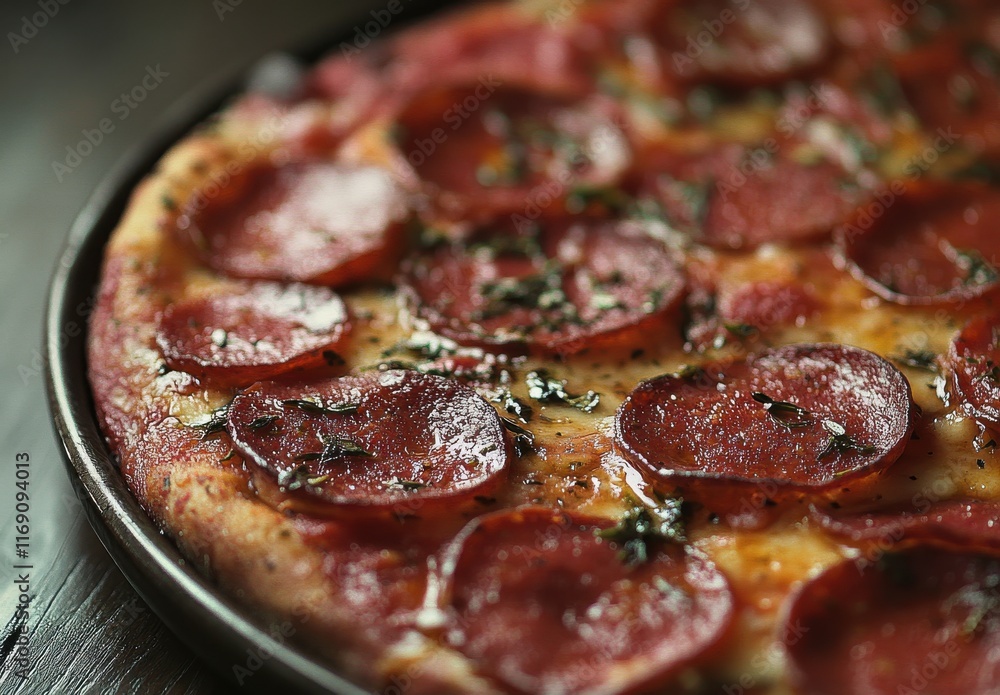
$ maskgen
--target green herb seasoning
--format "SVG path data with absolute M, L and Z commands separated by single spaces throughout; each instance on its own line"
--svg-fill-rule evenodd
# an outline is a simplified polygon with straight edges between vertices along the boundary
M 330 476 L 326 475 L 314 476 L 310 474 L 308 468 L 305 464 L 301 464 L 294 468 L 281 471 L 278 476 L 278 482 L 279 486 L 291 491 L 299 489 L 306 486 L 315 487 L 321 485 L 329 480 Z
M 508 413 L 517 417 L 523 423 L 529 422 L 533 414 L 533 408 L 511 394 L 509 390 L 503 388 L 491 401 L 500 404 L 503 409 Z
M 986 76 L 1000 79 L 1000 53 L 992 46 L 985 42 L 979 41 L 975 41 L 967 44 L 965 48 L 968 55 L 977 71 Z
M 504 427 L 514 435 L 514 443 L 520 455 L 532 449 L 534 445 L 534 437 L 533 433 L 512 419 L 501 416 L 501 422 Z
M 1000 606 L 1000 597 L 997 593 L 997 583 L 998 579 L 995 575 L 987 578 L 983 585 L 971 585 L 961 589 L 943 603 L 943 610 L 951 611 L 960 606 L 968 608 L 968 615 L 961 628 L 962 635 L 967 638 L 972 636 L 980 627 L 986 618 L 997 614 L 997 610 Z
M 630 198 L 620 189 L 609 186 L 601 186 L 577 185 L 570 189 L 566 201 L 567 212 L 578 214 L 592 206 L 604 207 L 608 212 L 622 212 L 630 206 Z
M 707 372 L 701 367 L 697 365 L 692 365 L 688 364 L 683 366 L 676 374 L 677 377 L 686 381 L 701 381 L 707 377 Z
M 872 106 L 883 116 L 892 117 L 906 108 L 907 101 L 901 85 L 892 67 L 884 62 L 877 65 L 870 71 L 865 79 L 865 85 L 864 95 Z
M 424 483 L 417 481 L 398 478 L 393 478 L 382 482 L 388 489 L 407 492 L 415 492 L 428 486 Z
M 346 403 L 324 404 L 321 399 L 306 399 L 293 399 L 283 400 L 282 404 L 288 406 L 295 407 L 311 414 L 351 414 L 356 412 L 361 405 L 357 403 Z
M 351 439 L 336 436 L 328 438 L 320 436 L 321 450 L 317 452 L 309 452 L 297 455 L 294 460 L 301 461 L 317 461 L 320 465 L 331 463 L 340 458 L 351 456 L 373 457 L 374 453 L 367 450 Z
M 754 391 L 751 395 L 756 402 L 763 404 L 764 409 L 777 424 L 790 429 L 801 428 L 811 425 L 814 421 L 809 411 L 793 403 L 775 400 L 766 394 Z
M 247 425 L 249 429 L 255 430 L 262 430 L 274 424 L 278 420 L 280 416 L 272 414 L 259 416 L 254 419 Z
M 986 364 L 986 370 L 975 379 L 978 381 L 988 380 L 994 383 L 1000 383 L 1000 365 L 996 365 L 992 360 L 988 360 Z
M 404 345 L 406 349 L 430 359 L 435 359 L 443 356 L 455 354 L 458 350 L 458 345 L 453 341 L 429 331 L 419 331 L 412 334 L 407 340 Z
M 545 310 L 556 309 L 569 302 L 562 288 L 562 268 L 556 261 L 548 261 L 540 273 L 519 278 L 513 277 L 505 278 L 483 284 L 481 288 L 481 294 L 488 302 L 487 306 L 477 314 L 480 319 L 503 315 L 518 307 Z
M 279 486 L 290 491 L 299 489 L 308 483 L 310 477 L 308 467 L 303 464 L 293 468 L 284 470 L 279 472 L 277 481 Z
M 722 324 L 727 332 L 739 338 L 743 339 L 751 337 L 758 334 L 760 331 L 756 326 L 745 323 L 727 323 Z
M 191 423 L 190 426 L 201 431 L 201 440 L 210 436 L 224 431 L 228 419 L 231 403 L 228 403 L 214 410 L 213 412 Z
M 822 460 L 833 455 L 852 451 L 865 455 L 874 454 L 878 449 L 873 446 L 860 444 L 851 436 L 847 432 L 846 427 L 832 420 L 823 420 L 822 425 L 831 436 L 831 440 L 819 454 L 816 460 Z
M 907 366 L 935 373 L 938 371 L 936 364 L 937 356 L 935 353 L 927 350 L 906 349 L 902 355 L 896 358 L 896 361 Z
M 662 542 L 682 543 L 686 540 L 682 511 L 683 501 L 678 498 L 669 498 L 662 501 L 662 505 L 654 509 L 638 506 L 626 512 L 616 526 L 595 532 L 597 536 L 616 543 L 620 548 L 620 558 L 627 566 L 634 566 L 647 562 L 650 557 L 650 546 Z
M 974 287 L 993 284 L 1000 280 L 1000 275 L 992 264 L 988 262 L 978 250 L 972 249 L 956 249 L 956 265 L 966 273 L 962 281 L 965 285 Z
M 675 180 L 670 185 L 680 198 L 687 208 L 691 223 L 699 229 L 703 226 L 708 212 L 713 190 L 715 189 L 715 181 L 712 177 L 699 182 L 695 182 Z
M 1000 165 L 991 162 L 983 161 L 979 161 L 964 168 L 954 174 L 953 178 L 957 180 L 972 180 L 981 181 L 993 185 L 1000 185 Z
M 540 402 L 551 403 L 559 403 L 571 406 L 585 412 L 589 413 L 596 409 L 600 402 L 600 395 L 592 390 L 580 395 L 573 395 L 566 391 L 566 381 L 553 378 L 546 370 L 537 370 L 529 373 L 526 377 L 529 397 Z

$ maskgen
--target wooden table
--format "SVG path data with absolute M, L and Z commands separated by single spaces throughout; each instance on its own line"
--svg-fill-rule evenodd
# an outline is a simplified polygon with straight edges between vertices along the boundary
M 367 8 L 358 2 L 206 0 L 158 3 L 17 0 L 0 5 L 0 29 L 6 38 L 0 46 L 0 213 L 0 531 L 0 693 L 207 693 L 230 689 L 162 625 L 127 583 L 89 527 L 68 480 L 47 411 L 41 368 L 41 323 L 47 285 L 60 248 L 72 220 L 103 175 L 129 147 L 142 141 L 163 110 L 211 73 L 244 65 L 271 49 L 293 45 L 347 20 L 348 31 Z M 24 559 L 17 559 L 16 505 L 18 458 L 27 474 L 30 531 Z M 14 631 L 21 593 L 30 598 L 27 637 Z M 148 73 L 159 77 L 148 81 L 140 102 L 137 88 Z M 369 9 L 386 3 L 368 2 Z

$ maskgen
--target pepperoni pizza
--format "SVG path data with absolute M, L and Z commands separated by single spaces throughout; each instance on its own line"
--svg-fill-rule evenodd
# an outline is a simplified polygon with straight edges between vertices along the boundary
M 410 693 L 992 693 L 1000 690 L 1000 463 L 995 453 L 1000 419 L 1000 10 L 989 0 L 523 0 L 468 8 L 409 28 L 363 50 L 346 42 L 280 95 L 246 93 L 173 147 L 137 190 L 108 246 L 90 334 L 89 373 L 100 423 L 128 484 L 147 511 L 196 566 L 261 620 L 291 621 L 296 644 L 368 688 Z

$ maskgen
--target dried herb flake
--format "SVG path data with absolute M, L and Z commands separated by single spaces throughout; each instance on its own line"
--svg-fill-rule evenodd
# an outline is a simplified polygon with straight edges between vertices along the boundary
M 427 486 L 426 484 L 418 481 L 409 480 L 397 478 L 393 478 L 382 483 L 389 489 L 394 490 L 401 490 L 407 492 L 415 492 Z
M 502 389 L 499 394 L 492 399 L 495 403 L 500 404 L 503 409 L 508 413 L 517 417 L 523 423 L 529 422 L 533 414 L 533 408 L 516 397 L 512 395 L 508 389 Z
M 867 456 L 878 451 L 875 446 L 860 444 L 851 436 L 847 432 L 846 427 L 832 420 L 823 420 L 822 425 L 831 435 L 831 440 L 821 453 L 817 456 L 817 460 L 822 460 L 833 455 L 854 451 Z
M 281 404 L 298 408 L 306 412 L 314 414 L 351 414 L 356 412 L 361 404 L 347 402 L 343 403 L 325 404 L 319 399 L 305 399 L 291 399 L 283 400 Z
M 784 427 L 791 429 L 806 427 L 814 423 L 812 414 L 807 410 L 793 403 L 784 401 L 778 401 L 760 392 L 754 392 L 750 395 L 757 402 L 763 404 L 765 410 L 776 423 Z
M 906 349 L 902 355 L 895 359 L 900 363 L 915 368 L 936 373 L 938 372 L 936 364 L 937 356 L 934 352 L 928 350 Z
M 265 415 L 259 416 L 254 419 L 247 425 L 250 430 L 260 430 L 274 424 L 279 418 L 279 416 L 274 414 Z
M 514 443 L 519 452 L 522 453 L 533 448 L 534 444 L 534 437 L 533 433 L 522 426 L 512 419 L 501 416 L 501 422 L 504 427 L 514 435 Z
M 678 498 L 670 498 L 663 501 L 663 505 L 655 509 L 639 506 L 626 512 L 616 526 L 594 532 L 597 536 L 617 543 L 620 548 L 620 559 L 628 566 L 632 567 L 645 563 L 650 557 L 649 545 L 661 542 L 672 542 L 681 543 L 686 540 L 682 511 L 683 501 Z
M 228 421 L 229 411 L 231 403 L 228 403 L 214 410 L 213 412 L 191 423 L 190 426 L 201 431 L 201 440 L 223 431 Z
M 995 267 L 985 259 L 979 251 L 974 249 L 956 249 L 956 260 L 958 265 L 965 273 L 963 280 L 964 285 L 973 287 L 993 284 L 1000 280 L 1000 275 Z
M 321 438 L 322 450 L 318 452 L 309 452 L 298 455 L 294 458 L 298 461 L 317 461 L 321 464 L 330 463 L 339 458 L 350 456 L 374 457 L 374 453 L 368 451 L 352 440 L 342 437 Z
M 600 402 L 600 395 L 593 391 L 588 391 L 584 394 L 575 396 L 566 391 L 566 381 L 553 378 L 546 370 L 537 370 L 529 373 L 526 377 L 529 397 L 541 402 L 566 404 L 585 412 L 589 413 L 596 409 Z

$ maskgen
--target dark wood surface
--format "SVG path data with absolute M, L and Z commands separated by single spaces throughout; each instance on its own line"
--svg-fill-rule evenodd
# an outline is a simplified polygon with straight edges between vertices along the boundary
M 225 693 L 231 687 L 209 670 L 162 625 L 128 584 L 90 528 L 69 483 L 45 403 L 41 358 L 41 323 L 47 285 L 61 245 L 73 219 L 99 181 L 128 148 L 140 142 L 163 111 L 211 74 L 242 65 L 271 49 L 297 44 L 341 24 L 350 32 L 364 8 L 361 2 L 298 0 L 195 0 L 163 3 L 14 0 L 0 4 L 0 138 L 0 496 L 0 693 Z M 26 558 L 16 558 L 16 461 L 27 454 L 30 531 Z M 67 164 L 68 151 L 108 118 L 115 128 L 69 168 L 57 173 L 54 163 Z M 149 69 L 166 74 L 144 100 L 126 111 L 117 98 L 139 85 Z M 17 630 L 16 613 L 23 587 L 30 600 L 26 634 Z

